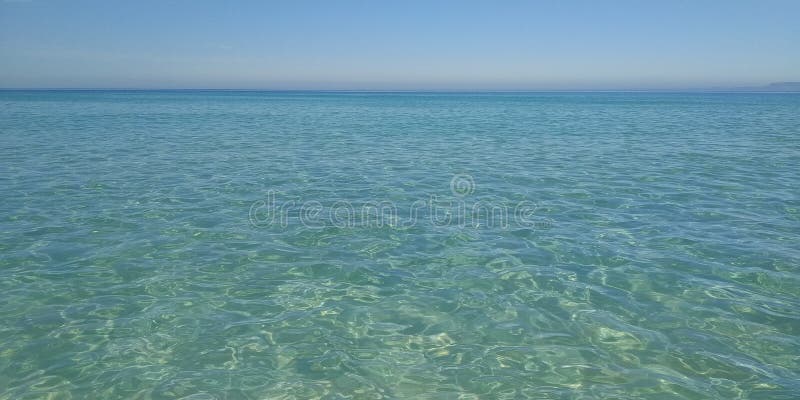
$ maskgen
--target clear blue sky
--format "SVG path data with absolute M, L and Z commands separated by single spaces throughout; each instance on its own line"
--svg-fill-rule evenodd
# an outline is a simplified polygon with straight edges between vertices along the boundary
M 752 85 L 800 79 L 800 0 L 588 1 L 406 1 L 230 1 L 0 0 L 0 87 L 363 89 L 582 89 L 677 88 Z

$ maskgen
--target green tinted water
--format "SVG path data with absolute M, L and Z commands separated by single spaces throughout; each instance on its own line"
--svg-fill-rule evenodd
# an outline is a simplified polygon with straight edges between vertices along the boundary
M 222 92 L 0 92 L 0 398 L 217 398 L 221 399 L 526 398 L 790 399 L 800 391 L 800 96 L 756 94 L 365 94 Z

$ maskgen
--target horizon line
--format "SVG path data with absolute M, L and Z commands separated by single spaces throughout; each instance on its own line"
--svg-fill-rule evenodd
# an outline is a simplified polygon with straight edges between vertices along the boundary
M 674 89 L 664 88 L 618 89 L 354 89 L 316 89 L 312 88 L 306 89 L 248 88 L 155 88 L 117 87 L 33 87 L 0 87 L 0 91 L 139 91 L 206 91 L 229 92 L 293 92 L 300 93 L 305 92 L 326 93 L 800 93 L 800 90 L 765 90 L 767 86 L 758 86 L 756 87 L 715 88 L 678 88 Z

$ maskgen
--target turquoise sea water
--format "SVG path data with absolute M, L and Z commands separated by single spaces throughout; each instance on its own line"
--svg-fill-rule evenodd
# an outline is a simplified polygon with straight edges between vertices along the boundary
M 791 399 L 800 391 L 800 94 L 528 93 L 502 94 L 191 92 L 5 92 L 0 100 L 0 398 L 374 399 L 383 398 L 477 399 L 508 398 Z

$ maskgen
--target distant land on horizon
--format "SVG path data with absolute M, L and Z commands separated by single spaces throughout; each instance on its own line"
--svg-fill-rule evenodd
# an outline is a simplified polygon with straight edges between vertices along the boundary
M 712 90 L 727 91 L 764 92 L 800 92 L 800 82 L 774 82 L 764 86 L 753 86 L 739 87 L 727 88 L 723 87 L 719 88 L 712 88 Z

